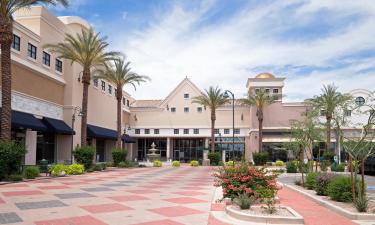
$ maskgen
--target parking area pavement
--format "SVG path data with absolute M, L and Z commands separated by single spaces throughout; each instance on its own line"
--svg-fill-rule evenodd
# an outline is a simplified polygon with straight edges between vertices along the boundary
M 194 225 L 207 224 L 214 190 L 212 172 L 212 167 L 200 167 L 194 168 L 186 166 L 178 168 L 165 167 L 161 168 L 144 168 L 126 169 L 86 174 L 78 176 L 56 178 L 11 184 L 0 185 L 0 224 L 9 224 L 64 225 L 93 225 L 116 224 L 161 225 L 195 224 Z

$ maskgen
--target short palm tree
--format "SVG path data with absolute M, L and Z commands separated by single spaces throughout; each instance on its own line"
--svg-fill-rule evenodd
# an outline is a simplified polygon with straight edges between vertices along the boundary
M 331 122 L 333 118 L 335 112 L 338 107 L 349 102 L 353 98 L 349 95 L 343 94 L 337 91 L 338 87 L 333 84 L 330 85 L 324 85 L 322 89 L 322 94 L 318 95 L 311 99 L 306 100 L 307 105 L 311 106 L 314 110 L 318 110 L 325 114 L 326 122 L 326 151 L 329 151 L 330 147 L 331 139 Z
M 95 79 L 102 79 L 106 80 L 116 86 L 117 111 L 117 138 L 116 147 L 121 149 L 121 132 L 122 134 L 121 126 L 122 122 L 121 121 L 122 110 L 121 104 L 123 96 L 122 91 L 125 85 L 130 84 L 136 89 L 136 84 L 140 84 L 141 82 L 145 82 L 151 79 L 147 76 L 141 75 L 131 71 L 130 62 L 126 60 L 125 56 L 121 55 L 114 59 L 112 64 L 106 64 L 104 70 L 98 70 L 96 76 L 95 74 Z
M 258 143 L 258 148 L 259 152 L 262 152 L 262 140 L 263 136 L 262 134 L 263 130 L 263 126 L 264 114 L 263 114 L 265 107 L 274 103 L 279 97 L 279 95 L 275 94 L 270 95 L 270 94 L 265 91 L 266 90 L 262 88 L 252 93 L 250 92 L 247 97 L 248 98 L 242 99 L 242 103 L 245 105 L 254 106 L 256 109 L 256 115 L 258 119 L 258 128 L 259 132 Z
M 11 84 L 12 80 L 11 65 L 11 46 L 13 38 L 13 21 L 14 23 L 13 15 L 17 10 L 35 5 L 41 3 L 55 5 L 59 3 L 65 6 L 69 5 L 67 0 L 0 0 L 0 34 L 1 56 L 1 68 L 2 104 L 0 130 L 0 140 L 11 140 Z
M 194 97 L 193 99 L 193 103 L 201 104 L 202 105 L 209 108 L 211 111 L 211 152 L 215 152 L 215 135 L 214 137 L 215 131 L 214 133 L 215 128 L 216 112 L 217 108 L 223 105 L 228 102 L 228 100 L 225 96 L 223 91 L 219 88 L 210 86 L 208 90 L 206 88 L 205 93 L 202 93 L 202 95 Z
M 79 33 L 74 36 L 67 33 L 63 42 L 56 44 L 49 44 L 44 47 L 48 48 L 53 53 L 59 54 L 59 57 L 70 60 L 79 64 L 83 67 L 82 83 L 83 83 L 82 111 L 81 130 L 81 145 L 85 146 L 87 142 L 87 118 L 88 114 L 87 110 L 88 104 L 88 88 L 90 84 L 91 78 L 91 70 L 95 67 L 105 66 L 106 62 L 114 58 L 118 53 L 116 52 L 104 52 L 108 45 L 105 38 L 99 36 L 99 33 L 96 34 L 92 28 L 88 29 L 89 30 L 84 29 Z

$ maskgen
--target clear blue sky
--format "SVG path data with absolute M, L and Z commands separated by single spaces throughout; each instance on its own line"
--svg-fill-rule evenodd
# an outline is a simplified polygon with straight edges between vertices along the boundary
M 137 98 L 145 99 L 164 98 L 186 75 L 200 87 L 205 88 L 211 85 L 218 85 L 224 89 L 232 89 L 239 97 L 245 93 L 246 79 L 264 71 L 270 72 L 279 77 L 287 77 L 285 89 L 288 101 L 298 101 L 319 93 L 322 84 L 335 83 L 342 92 L 361 87 L 375 91 L 375 5 L 373 1 L 329 0 L 298 1 L 238 0 L 76 0 L 71 0 L 71 6 L 67 8 L 50 8 L 57 15 L 76 15 L 85 19 L 98 31 L 109 38 L 111 49 L 123 51 L 132 63 L 134 71 L 151 76 L 152 81 L 139 87 L 135 93 L 130 86 L 126 89 Z

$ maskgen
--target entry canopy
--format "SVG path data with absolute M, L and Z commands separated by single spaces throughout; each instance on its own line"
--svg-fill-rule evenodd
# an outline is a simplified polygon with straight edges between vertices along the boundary
M 37 131 L 47 131 L 47 127 L 38 119 L 31 114 L 18 111 L 14 111 L 12 110 L 11 120 L 12 124 L 12 128 L 21 129 L 31 129 Z
M 64 121 L 51 118 L 44 117 L 42 120 L 48 129 L 49 132 L 59 134 L 67 135 L 71 135 L 75 134 L 75 133 L 72 128 L 67 125 Z
M 88 124 L 87 127 L 87 133 L 88 137 L 96 138 L 113 139 L 113 140 L 117 139 L 117 132 L 114 130 L 93 125 Z
M 133 138 L 126 134 L 125 133 L 122 137 L 122 140 L 126 142 L 124 143 L 135 143 L 135 140 Z

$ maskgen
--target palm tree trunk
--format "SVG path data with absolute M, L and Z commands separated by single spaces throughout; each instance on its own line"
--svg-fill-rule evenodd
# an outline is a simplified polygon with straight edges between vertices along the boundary
M 90 76 L 91 76 L 89 68 L 84 68 L 83 73 L 82 79 L 83 87 L 82 107 L 82 115 L 83 113 L 81 120 L 81 146 L 86 146 L 87 144 L 87 116 L 88 109 L 87 111 L 88 105 L 88 88 L 90 84 Z
M 211 109 L 211 152 L 214 153 L 215 151 L 215 127 L 216 113 L 214 109 Z
M 0 33 L 1 55 L 1 73 L 2 99 L 1 97 L 2 102 L 0 130 L 0 140 L 7 141 L 11 140 L 11 82 L 12 78 L 11 73 L 11 54 L 12 32 L 12 23 L 6 22 L 4 18 L 0 18 Z
M 329 152 L 330 148 L 331 138 L 331 118 L 329 117 L 327 117 L 327 126 L 326 124 L 327 128 L 326 126 L 327 131 L 326 138 L 327 136 L 326 145 L 326 152 Z
M 262 143 L 263 133 L 262 135 L 263 127 L 263 113 L 260 109 L 258 112 L 258 127 L 259 133 L 258 146 L 259 152 L 262 152 Z
M 121 143 L 122 143 L 121 139 L 121 135 L 122 131 L 121 132 L 122 116 L 121 118 L 122 108 L 121 104 L 122 98 L 122 87 L 117 87 L 117 121 L 117 137 L 116 146 L 117 148 L 121 148 Z

